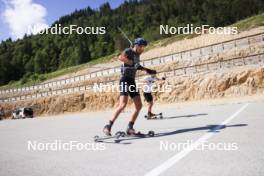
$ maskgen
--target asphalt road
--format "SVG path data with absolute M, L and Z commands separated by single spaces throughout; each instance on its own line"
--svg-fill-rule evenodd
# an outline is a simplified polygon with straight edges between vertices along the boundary
M 94 175 L 133 176 L 146 175 L 150 176 L 159 175 L 203 176 L 207 175 L 214 176 L 236 175 L 245 176 L 264 176 L 264 142 L 263 138 L 264 130 L 264 102 L 212 105 L 193 105 L 177 108 L 172 105 L 155 107 L 164 114 L 164 120 L 144 120 L 144 108 L 135 126 L 136 129 L 145 132 L 153 129 L 158 136 L 151 138 L 127 138 L 121 139 L 120 143 L 115 143 L 112 138 L 102 143 L 94 143 L 93 139 L 94 135 L 102 135 L 102 129 L 112 112 L 80 113 L 41 118 L 0 121 L 0 176 L 19 176 L 23 175 L 32 176 L 71 176 Z M 125 130 L 129 119 L 130 112 L 123 112 L 114 126 L 112 131 Z

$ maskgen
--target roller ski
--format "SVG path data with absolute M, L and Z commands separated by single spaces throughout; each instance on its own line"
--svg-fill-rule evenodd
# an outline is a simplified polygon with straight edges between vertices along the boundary
M 119 131 L 114 134 L 116 135 L 111 135 L 110 130 L 111 132 L 111 129 L 107 124 L 104 128 L 103 132 L 105 133 L 105 136 L 97 136 L 99 135 L 94 136 L 94 142 L 104 142 L 106 140 L 110 139 L 114 139 L 115 142 L 118 143 L 124 138 L 128 138 L 132 137 L 137 138 L 154 137 L 155 136 L 155 132 L 153 131 L 147 131 L 149 132 L 145 134 L 140 132 L 136 132 L 133 128 L 129 128 L 125 131 L 127 132 L 121 131 Z
M 123 141 L 131 140 L 135 139 L 144 138 L 155 137 L 155 132 L 153 131 L 148 131 L 148 133 L 135 132 L 133 128 L 131 132 L 131 128 L 128 133 L 128 129 L 125 135 L 120 137 L 120 138 L 113 140 L 116 142 L 114 143 L 119 143 Z
M 121 137 L 154 137 L 155 133 L 154 131 L 148 131 L 148 133 L 144 134 L 146 133 L 141 133 L 140 131 L 136 132 L 135 131 L 133 128 L 131 129 L 128 128 L 126 132 L 126 135 Z
M 125 135 L 125 132 L 119 131 L 114 134 L 116 135 L 112 135 L 111 132 L 112 123 L 105 125 L 103 129 L 103 133 L 106 135 L 102 136 L 97 136 L 99 135 L 94 136 L 94 141 L 97 142 L 103 142 L 104 140 L 118 138 L 116 139 L 120 138 L 120 137 Z
M 143 133 L 139 132 L 131 134 L 127 134 L 127 133 L 123 131 L 119 131 L 114 134 L 116 135 L 108 136 L 97 136 L 99 135 L 94 136 L 94 142 L 104 142 L 105 140 L 114 139 L 115 144 L 116 143 L 120 143 L 123 140 L 127 138 L 142 138 L 153 137 L 155 136 L 155 132 L 153 131 L 148 131 L 148 133 Z
M 126 133 L 122 131 L 118 131 L 114 134 L 116 135 L 111 135 L 97 136 L 99 135 L 94 136 L 94 142 L 104 142 L 105 140 L 112 139 L 119 139 L 121 137 L 125 137 Z
M 163 119 L 163 114 L 162 113 L 154 114 L 150 112 L 146 115 L 145 114 L 145 118 L 148 120 L 153 119 Z

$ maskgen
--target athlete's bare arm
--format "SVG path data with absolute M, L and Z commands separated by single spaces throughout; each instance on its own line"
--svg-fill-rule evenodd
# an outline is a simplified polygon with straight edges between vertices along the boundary
M 119 60 L 124 63 L 130 65 L 134 64 L 133 63 L 133 61 L 128 59 L 127 53 L 126 55 L 124 52 L 122 52 L 119 57 Z

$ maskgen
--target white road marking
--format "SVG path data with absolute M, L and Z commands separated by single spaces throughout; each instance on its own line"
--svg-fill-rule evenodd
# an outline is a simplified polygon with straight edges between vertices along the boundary
M 161 174 L 171 167 L 176 163 L 186 156 L 188 154 L 198 146 L 206 141 L 216 133 L 207 133 L 204 135 L 187 148 L 176 154 L 172 157 L 167 160 L 163 163 L 155 168 L 149 172 L 144 175 L 147 176 L 157 176 Z M 215 131 L 219 130 L 222 126 L 227 124 L 232 120 L 248 106 L 248 104 L 246 104 L 243 106 L 232 115 L 219 125 L 214 128 L 213 131 Z

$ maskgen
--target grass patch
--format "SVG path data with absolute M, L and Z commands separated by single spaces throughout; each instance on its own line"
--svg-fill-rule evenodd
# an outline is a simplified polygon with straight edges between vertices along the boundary
M 230 26 L 234 26 L 238 27 L 239 31 L 244 31 L 249 30 L 253 28 L 259 27 L 260 26 L 264 26 L 264 13 L 261 13 L 261 14 L 250 17 L 243 20 L 241 20 L 236 23 Z

